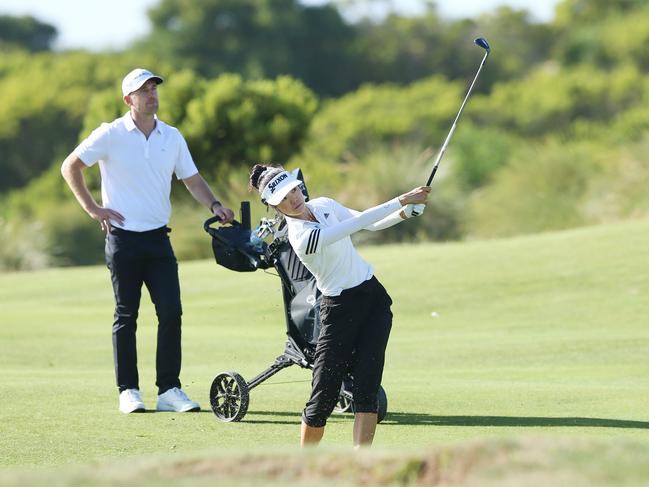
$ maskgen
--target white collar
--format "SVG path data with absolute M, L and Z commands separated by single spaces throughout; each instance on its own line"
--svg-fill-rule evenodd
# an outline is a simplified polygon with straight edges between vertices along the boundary
M 130 112 L 128 112 L 122 117 L 125 128 L 130 132 L 138 128 L 137 127 L 131 116 Z M 158 119 L 157 115 L 154 116 L 156 123 L 153 131 L 157 132 L 162 135 L 162 127 L 163 123 Z

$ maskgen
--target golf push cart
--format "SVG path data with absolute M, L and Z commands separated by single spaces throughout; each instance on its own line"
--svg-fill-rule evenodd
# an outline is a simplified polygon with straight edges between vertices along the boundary
M 313 276 L 300 261 L 289 244 L 285 220 L 281 217 L 273 219 L 263 218 L 255 231 L 251 230 L 249 201 L 241 203 L 241 222 L 234 221 L 229 225 L 213 227 L 220 220 L 213 216 L 204 222 L 204 230 L 212 236 L 212 246 L 216 262 L 220 265 L 236 272 L 253 272 L 259 269 L 274 268 L 281 281 L 285 315 L 287 340 L 284 351 L 268 368 L 249 381 L 236 372 L 228 371 L 217 374 L 212 383 L 209 394 L 212 410 L 218 419 L 227 422 L 241 421 L 248 409 L 250 391 L 283 369 L 295 364 L 308 370 L 313 368 L 315 350 L 320 330 L 319 308 L 321 297 Z M 335 411 L 341 413 L 354 411 L 353 376 L 348 372 L 343 382 Z M 384 389 L 380 385 L 378 397 L 379 406 L 378 421 L 382 422 L 387 412 L 387 397 Z M 308 191 L 303 183 L 301 189 L 308 201 Z

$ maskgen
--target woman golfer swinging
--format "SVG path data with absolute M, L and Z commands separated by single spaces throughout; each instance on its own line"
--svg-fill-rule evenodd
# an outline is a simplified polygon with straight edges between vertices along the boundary
M 373 275 L 373 267 L 362 259 L 353 246 L 350 235 L 362 229 L 375 231 L 387 228 L 422 212 L 431 187 L 418 187 L 387 202 L 361 212 L 349 209 L 332 199 L 323 197 L 306 202 L 296 175 L 281 168 L 257 164 L 252 169 L 250 176 L 250 187 L 260 191 L 262 201 L 285 216 L 288 228 L 289 241 L 298 257 L 315 278 L 317 287 L 323 295 L 320 307 L 321 330 L 316 347 L 313 371 L 311 395 L 302 414 L 301 446 L 318 444 L 323 435 L 326 422 L 337 402 L 343 378 L 348 370 L 352 371 L 355 412 L 353 442 L 355 447 L 371 444 L 376 430 L 378 403 L 377 397 L 383 371 L 385 351 L 392 323 L 391 300 L 385 289 Z

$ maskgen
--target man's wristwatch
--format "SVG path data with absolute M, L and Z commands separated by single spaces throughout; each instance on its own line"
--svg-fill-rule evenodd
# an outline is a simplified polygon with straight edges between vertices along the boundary
M 211 203 L 210 208 L 211 212 L 214 213 L 214 207 L 217 206 L 222 206 L 221 202 L 217 200 L 216 200 Z

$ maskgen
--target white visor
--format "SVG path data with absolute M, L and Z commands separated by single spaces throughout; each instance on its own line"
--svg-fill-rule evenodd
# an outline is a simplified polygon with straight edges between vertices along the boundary
M 262 201 L 273 206 L 277 206 L 292 189 L 303 183 L 297 177 L 297 171 L 290 173 L 286 171 L 282 171 L 269 181 L 261 194 Z

